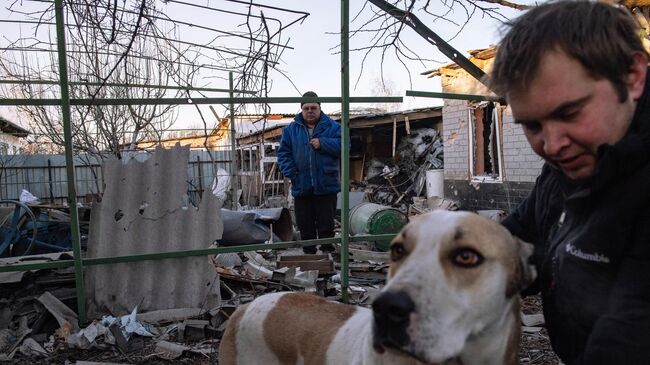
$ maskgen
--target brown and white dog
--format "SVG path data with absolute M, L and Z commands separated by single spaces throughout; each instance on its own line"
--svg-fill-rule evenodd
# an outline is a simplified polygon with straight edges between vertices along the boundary
M 220 346 L 220 365 L 283 364 L 333 365 L 350 364 L 427 364 L 500 365 L 517 363 L 520 325 L 518 292 L 534 279 L 534 269 L 526 263 L 532 252 L 532 246 L 517 239 L 497 223 L 469 212 L 450 212 L 441 210 L 415 217 L 391 243 L 391 263 L 387 284 L 369 309 L 328 301 L 314 295 L 301 293 L 280 293 L 265 295 L 237 309 L 230 319 Z

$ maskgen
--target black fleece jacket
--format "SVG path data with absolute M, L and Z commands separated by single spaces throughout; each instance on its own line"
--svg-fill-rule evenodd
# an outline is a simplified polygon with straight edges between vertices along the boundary
M 534 263 L 538 270 L 538 279 L 533 289 L 541 290 L 545 317 L 553 349 L 566 364 L 650 364 L 650 70 L 644 92 L 638 103 L 633 122 L 623 139 L 614 145 L 599 146 L 595 174 L 588 184 L 574 185 L 557 169 L 549 165 L 545 165 L 530 196 L 502 223 L 515 235 L 535 245 Z

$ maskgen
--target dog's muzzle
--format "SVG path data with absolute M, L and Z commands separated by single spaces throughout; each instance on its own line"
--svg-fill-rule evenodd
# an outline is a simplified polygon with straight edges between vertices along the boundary
M 372 305 L 374 318 L 373 331 L 373 346 L 377 352 L 383 353 L 385 346 L 399 350 L 407 346 L 410 342 L 410 338 L 407 332 L 410 320 L 410 316 L 415 310 L 415 305 L 413 301 L 407 293 L 402 291 L 386 291 L 377 297 Z

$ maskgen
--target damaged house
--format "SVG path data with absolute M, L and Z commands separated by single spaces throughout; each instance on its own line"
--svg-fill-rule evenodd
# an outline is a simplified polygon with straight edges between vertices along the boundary
M 382 205 L 405 206 L 413 201 L 411 197 L 425 195 L 426 171 L 443 168 L 443 149 L 441 136 L 442 126 L 442 107 L 430 107 L 410 110 L 390 112 L 368 109 L 358 109 L 350 114 L 350 156 L 349 160 L 351 191 L 365 191 L 371 201 Z M 276 154 L 284 125 L 280 124 L 242 136 L 238 140 L 240 174 L 242 178 L 242 200 L 244 205 L 259 205 L 278 195 L 287 195 L 288 183 L 281 175 L 276 165 L 277 159 Z M 329 116 L 340 122 L 340 114 L 333 113 Z
M 498 102 L 498 98 L 483 85 L 456 64 L 450 64 L 428 72 L 429 77 L 440 76 L 443 92 L 448 94 L 449 98 L 444 99 L 442 110 L 444 148 L 445 152 L 444 181 L 444 194 L 446 198 L 457 200 L 465 210 L 500 209 L 508 212 L 513 210 L 530 192 L 543 164 L 543 160 L 532 151 L 520 126 L 515 125 L 509 107 Z M 492 66 L 496 49 L 492 48 L 470 51 L 472 62 L 488 73 Z M 474 100 L 469 96 L 460 96 L 453 94 L 476 95 Z

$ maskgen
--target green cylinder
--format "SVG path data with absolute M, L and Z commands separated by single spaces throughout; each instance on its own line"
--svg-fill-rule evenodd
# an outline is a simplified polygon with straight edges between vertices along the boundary
M 361 234 L 388 234 L 393 233 L 397 234 L 408 222 L 407 216 L 399 210 L 391 207 L 366 202 L 355 206 L 350 212 L 350 232 L 352 235 Z M 390 245 L 390 240 L 374 241 L 377 249 L 384 251 L 388 250 Z

